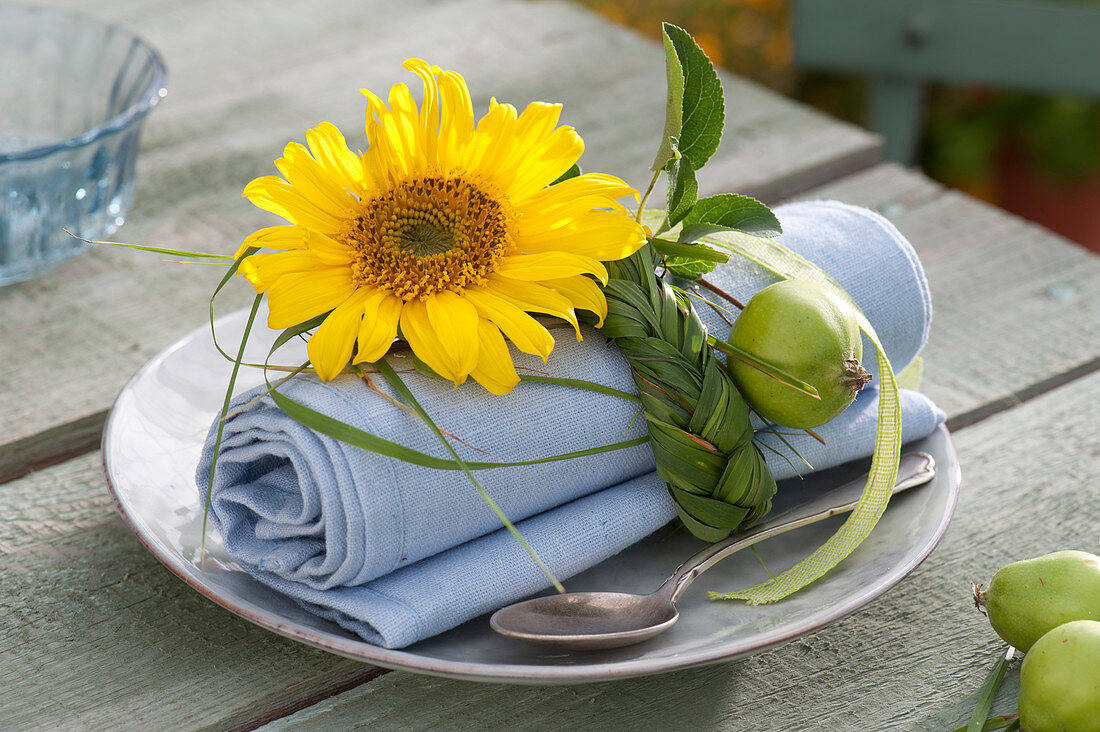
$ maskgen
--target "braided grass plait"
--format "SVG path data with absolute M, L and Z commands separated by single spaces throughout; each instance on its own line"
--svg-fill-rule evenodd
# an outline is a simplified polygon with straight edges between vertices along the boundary
M 692 534 L 708 542 L 716 542 L 768 513 L 776 487 L 774 478 L 753 438 L 749 407 L 707 342 L 707 328 L 688 299 L 655 275 L 656 258 L 651 244 L 626 259 L 608 263 L 610 279 L 605 289 L 609 312 L 600 331 L 615 342 L 627 359 L 643 405 L 659 476 L 666 482 L 678 514 Z

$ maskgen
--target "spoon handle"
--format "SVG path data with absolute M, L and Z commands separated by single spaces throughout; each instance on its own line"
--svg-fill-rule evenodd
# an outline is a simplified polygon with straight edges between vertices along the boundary
M 673 604 L 696 577 L 727 556 L 763 540 L 853 509 L 862 493 L 868 476 L 865 475 L 814 497 L 788 510 L 757 523 L 746 530 L 704 548 L 681 564 L 673 574 L 655 591 L 654 595 L 666 595 Z M 893 494 L 926 483 L 935 476 L 935 462 L 931 455 L 920 451 L 901 456 Z

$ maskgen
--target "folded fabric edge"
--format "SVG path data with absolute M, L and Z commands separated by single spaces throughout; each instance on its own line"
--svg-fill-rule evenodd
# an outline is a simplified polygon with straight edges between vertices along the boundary
M 329 620 L 373 643 L 388 648 L 400 648 L 451 629 L 473 618 L 546 589 L 548 581 L 511 534 L 502 528 L 359 586 L 316 590 L 249 566 L 245 568 L 253 577 L 295 600 L 307 610 Z M 567 579 L 615 555 L 667 524 L 676 516 L 666 489 L 654 472 L 574 500 L 516 523 L 518 530 L 560 580 Z
M 360 585 L 319 591 L 253 567 L 245 567 L 253 577 L 295 600 L 312 613 L 335 623 L 374 644 L 389 648 L 401 648 L 450 629 L 476 617 L 546 589 L 548 582 L 513 537 L 503 528 Z M 676 517 L 664 483 L 652 472 L 561 505 L 517 523 L 517 528 L 562 581 L 571 577 L 623 551 Z M 944 415 L 927 397 L 915 392 L 903 392 L 904 411 L 908 414 L 904 438 L 907 443 L 927 436 L 943 421 Z M 837 427 L 837 442 L 844 433 L 873 431 L 873 399 Z M 866 447 L 853 440 L 834 459 L 817 465 L 821 470 L 868 454 Z M 772 466 L 783 477 L 791 477 L 795 471 L 785 464 Z

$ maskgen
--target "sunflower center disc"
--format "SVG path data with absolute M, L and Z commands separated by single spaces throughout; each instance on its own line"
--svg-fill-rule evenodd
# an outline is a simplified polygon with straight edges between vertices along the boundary
M 413 253 L 416 257 L 423 257 L 443 253 L 452 249 L 455 243 L 455 238 L 452 232 L 448 229 L 425 222 L 415 221 L 405 227 L 398 239 L 400 250 Z
M 498 269 L 500 259 L 512 250 L 512 212 L 507 203 L 463 179 L 431 176 L 400 182 L 390 190 L 364 202 L 336 237 L 351 247 L 356 256 L 352 269 L 353 280 L 357 286 L 370 286 L 389 291 L 407 301 L 445 290 L 461 292 L 468 287 L 486 284 L 487 276 Z

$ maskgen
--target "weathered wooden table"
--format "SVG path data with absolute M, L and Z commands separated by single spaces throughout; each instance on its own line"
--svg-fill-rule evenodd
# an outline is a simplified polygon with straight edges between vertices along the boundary
M 1100 532 L 1100 418 L 1100 257 L 895 165 L 877 164 L 878 139 L 726 75 L 728 122 L 725 143 L 702 176 L 704 192 L 741 191 L 771 201 L 827 197 L 872 207 L 892 219 L 917 247 L 930 279 L 937 313 L 925 357 L 924 389 L 948 412 L 963 466 L 964 486 L 956 516 L 941 546 L 909 578 L 867 607 L 827 628 L 751 657 L 688 671 L 610 683 L 544 688 L 476 684 L 388 671 L 320 652 L 251 625 L 203 598 L 166 571 L 122 524 L 107 492 L 96 447 L 105 413 L 124 382 L 146 359 L 201 323 L 212 279 L 207 268 L 169 265 L 149 255 L 101 247 L 31 281 L 0 291 L 0 728 L 389 728 L 946 729 L 964 722 L 1000 643 L 970 603 L 969 586 L 1009 561 L 1065 547 L 1096 551 Z M 274 6 L 254 0 L 64 0 L 135 29 L 161 50 L 170 68 L 169 96 L 148 120 L 139 167 L 138 204 L 118 238 L 188 249 L 233 251 L 243 236 L 269 220 L 238 195 L 247 180 L 266 173 L 284 142 L 324 119 L 358 130 L 363 112 L 358 87 L 382 89 L 402 77 L 400 61 L 414 54 L 464 72 L 481 108 L 490 94 L 518 104 L 537 98 L 565 102 L 565 118 L 585 135 L 585 165 L 643 184 L 662 121 L 663 60 L 659 46 L 564 2 L 501 0 L 326 0 Z M 1011 676 L 994 709 L 1011 712 L 1015 695 Z M 243 305 L 250 295 L 237 287 L 225 307 Z

